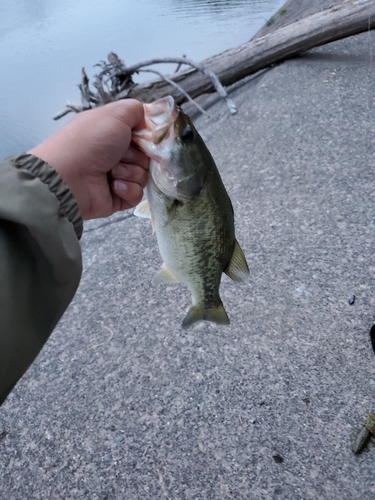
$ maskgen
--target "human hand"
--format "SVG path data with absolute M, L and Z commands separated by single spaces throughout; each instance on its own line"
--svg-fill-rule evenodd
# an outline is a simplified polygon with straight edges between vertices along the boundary
M 88 219 L 109 216 L 118 211 L 133 207 L 141 201 L 147 179 L 149 159 L 144 153 L 130 146 L 132 129 L 144 127 L 143 105 L 138 101 L 131 99 L 125 99 L 77 114 L 62 128 L 28 152 L 42 159 L 57 171 L 67 184 L 76 200 L 83 218 Z

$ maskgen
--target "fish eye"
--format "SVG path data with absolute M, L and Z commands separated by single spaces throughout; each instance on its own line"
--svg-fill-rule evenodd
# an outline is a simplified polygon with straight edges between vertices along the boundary
M 183 143 L 192 143 L 194 139 L 194 133 L 190 126 L 188 124 L 183 130 L 181 134 L 181 139 Z

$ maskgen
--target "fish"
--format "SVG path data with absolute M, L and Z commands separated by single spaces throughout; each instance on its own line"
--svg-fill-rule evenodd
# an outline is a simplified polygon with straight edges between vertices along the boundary
M 192 297 L 192 303 L 182 323 L 182 327 L 186 328 L 199 321 L 207 321 L 227 326 L 230 322 L 218 292 L 223 272 L 236 282 L 243 282 L 248 279 L 249 269 L 245 256 L 235 236 L 234 215 L 232 204 L 212 156 L 188 115 L 184 113 L 171 96 L 144 105 L 145 125 L 143 129 L 133 131 L 132 142 L 150 158 L 149 176 L 145 189 L 146 199 L 137 206 L 134 215 L 151 219 L 152 227 L 155 232 L 163 264 L 153 280 L 153 284 L 168 283 L 182 283 L 187 285 Z

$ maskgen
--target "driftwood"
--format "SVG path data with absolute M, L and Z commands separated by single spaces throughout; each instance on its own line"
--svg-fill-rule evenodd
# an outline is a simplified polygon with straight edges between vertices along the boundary
M 137 85 L 133 82 L 132 75 L 139 72 L 150 72 L 159 75 L 162 80 L 174 88 L 182 98 L 189 101 L 202 113 L 207 114 L 185 91 L 185 90 L 170 78 L 155 70 L 149 69 L 140 69 L 152 65 L 162 63 L 178 63 L 178 69 L 183 65 L 187 65 L 192 67 L 201 72 L 209 78 L 214 88 L 221 98 L 225 100 L 232 114 L 237 113 L 237 108 L 214 73 L 206 68 L 202 65 L 184 57 L 182 58 L 170 58 L 154 59 L 141 62 L 129 67 L 114 53 L 110 52 L 108 55 L 108 63 L 103 61 L 95 66 L 101 66 L 102 70 L 99 74 L 94 76 L 94 85 L 96 92 L 91 91 L 89 87 L 89 80 L 83 67 L 82 70 L 82 80 L 78 87 L 81 92 L 81 105 L 77 105 L 68 103 L 65 109 L 57 114 L 54 118 L 56 120 L 71 112 L 79 112 L 87 110 L 93 107 L 129 97 L 131 90 Z
M 216 74 L 223 85 L 227 86 L 270 65 L 284 60 L 309 49 L 375 28 L 375 0 L 351 0 L 317 13 L 277 30 L 270 34 L 239 46 L 207 59 L 202 62 L 204 66 Z M 183 100 L 173 87 L 160 80 L 140 84 L 130 90 L 129 96 L 145 102 L 149 102 L 170 94 L 181 104 Z M 211 82 L 202 75 L 193 70 L 186 70 L 170 77 L 192 97 L 213 91 Z
M 113 100 L 130 97 L 149 102 L 171 94 L 179 105 L 187 100 L 186 93 L 192 98 L 219 89 L 221 96 L 227 100 L 231 112 L 235 112 L 234 104 L 229 100 L 223 87 L 230 85 L 275 63 L 279 62 L 315 47 L 375 28 L 375 0 L 349 0 L 278 29 L 274 32 L 207 59 L 199 65 L 185 58 L 172 58 L 147 61 L 128 67 L 112 52 L 108 57 L 110 64 L 101 63 L 102 71 L 96 78 L 94 85 L 97 89 L 96 94 L 89 90 L 87 77 L 84 72 L 81 86 L 82 106 L 69 104 L 65 110 L 55 117 L 56 119 L 71 111 L 78 111 Z M 190 65 L 192 68 L 140 84 L 134 84 L 131 76 L 145 66 L 160 62 L 171 62 Z M 112 85 L 109 91 L 104 90 L 103 85 Z

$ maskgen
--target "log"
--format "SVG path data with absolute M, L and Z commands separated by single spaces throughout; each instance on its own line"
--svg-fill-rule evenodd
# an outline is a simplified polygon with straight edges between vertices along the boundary
M 280 28 L 274 32 L 202 61 L 202 65 L 212 72 L 216 74 L 222 84 L 228 86 L 260 70 L 318 46 L 375 28 L 375 0 L 350 0 L 340 4 L 336 4 L 330 8 L 304 18 L 287 26 Z M 138 99 L 144 102 L 150 102 L 171 94 L 179 104 L 186 100 L 174 87 L 161 79 L 155 79 L 146 83 L 135 85 L 126 96 Z M 189 69 L 168 76 L 192 97 L 196 97 L 202 94 L 215 91 L 212 82 L 205 75 L 194 69 Z
M 115 53 L 111 52 L 107 55 L 109 63 L 102 61 L 95 66 L 101 66 L 102 70 L 99 74 L 94 76 L 94 87 L 96 91 L 91 91 L 89 87 L 89 80 L 83 67 L 82 70 L 82 81 L 78 86 L 81 92 L 81 105 L 76 105 L 71 103 L 67 103 L 66 107 L 54 116 L 54 120 L 57 120 L 69 113 L 74 112 L 78 113 L 111 102 L 129 97 L 130 90 L 136 85 L 133 81 L 132 74 L 139 72 L 150 72 L 158 75 L 166 82 L 176 89 L 178 93 L 191 103 L 202 113 L 208 115 L 180 86 L 165 75 L 153 69 L 144 69 L 148 66 L 160 63 L 178 63 L 180 68 L 182 64 L 190 66 L 202 72 L 210 79 L 214 88 L 220 97 L 225 100 L 232 114 L 237 113 L 237 108 L 220 82 L 216 75 L 200 64 L 185 57 L 181 58 L 171 58 L 153 59 L 141 62 L 127 68 L 125 64 Z

